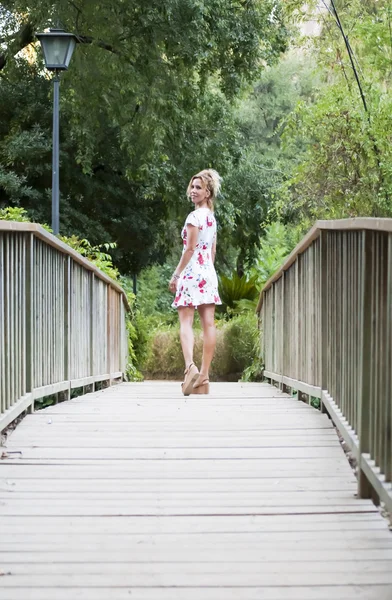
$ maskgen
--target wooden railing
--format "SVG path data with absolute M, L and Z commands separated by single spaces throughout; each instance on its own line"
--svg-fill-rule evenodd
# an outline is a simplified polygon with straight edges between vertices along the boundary
M 0 431 L 26 409 L 34 409 L 34 400 L 62 392 L 65 398 L 69 397 L 71 389 L 80 387 L 91 388 L 98 382 L 108 383 L 123 377 L 126 368 L 127 354 L 127 337 L 125 321 L 125 313 L 128 307 L 124 292 L 118 285 L 75 251 L 35 224 L 0 221 Z
M 266 378 L 277 383 L 284 389 L 296 389 L 300 398 L 320 398 L 322 410 L 327 411 L 343 436 L 358 464 L 359 497 L 377 496 L 392 513 L 392 251 L 392 219 L 357 218 L 337 221 L 318 221 L 301 243 L 297 246 L 281 268 L 267 283 L 261 293 L 258 309 L 261 318 L 264 360 Z

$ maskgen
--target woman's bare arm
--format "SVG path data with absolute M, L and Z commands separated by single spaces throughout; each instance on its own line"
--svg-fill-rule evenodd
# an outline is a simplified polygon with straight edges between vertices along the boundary
M 212 249 L 212 260 L 213 264 L 215 262 L 216 250 L 216 237 L 213 242 Z
M 190 261 L 196 248 L 198 237 L 198 228 L 193 225 L 187 224 L 187 228 L 186 249 L 182 255 L 180 260 L 178 264 L 170 281 L 169 286 L 170 291 L 174 292 L 176 291 L 177 281 L 181 272 L 183 271 Z

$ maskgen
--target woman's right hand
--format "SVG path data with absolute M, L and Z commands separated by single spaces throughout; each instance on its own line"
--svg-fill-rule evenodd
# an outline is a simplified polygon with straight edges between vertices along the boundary
M 177 288 L 177 284 L 179 277 L 176 277 L 173 275 L 169 283 L 169 290 L 173 293 L 175 293 Z

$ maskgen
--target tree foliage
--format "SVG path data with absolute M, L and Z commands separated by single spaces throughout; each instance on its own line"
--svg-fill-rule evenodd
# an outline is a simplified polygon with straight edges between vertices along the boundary
M 299 102 L 312 98 L 317 80 L 312 62 L 299 56 L 292 54 L 284 58 L 276 65 L 266 69 L 252 87 L 249 94 L 239 103 L 235 115 L 235 128 L 237 132 L 237 156 L 224 183 L 224 197 L 218 205 L 218 220 L 221 224 L 220 240 L 224 240 L 224 251 L 231 245 L 236 248 L 235 261 L 228 262 L 228 274 L 231 268 L 236 267 L 240 276 L 246 272 L 246 266 L 256 258 L 265 224 L 275 217 L 275 206 L 285 202 L 287 197 L 286 184 L 290 179 L 294 168 L 298 162 L 303 142 L 297 138 L 288 150 L 282 144 L 282 135 L 286 127 L 286 121 Z M 221 259 L 222 246 L 218 246 L 218 259 Z
M 187 209 L 183 192 L 190 175 L 201 168 L 212 165 L 226 177 L 240 153 L 232 107 L 244 87 L 267 65 L 272 63 L 286 47 L 288 33 L 283 21 L 280 3 L 275 0 L 166 0 L 137 0 L 133 2 L 102 0 L 97 4 L 87 0 L 31 3 L 24 0 L 5 0 L 1 6 L 0 83 L 1 104 L 7 108 L 0 127 L 0 203 L 25 205 L 39 221 L 49 221 L 51 177 L 51 87 L 42 68 L 42 60 L 33 33 L 59 23 L 67 30 L 75 32 L 79 39 L 69 70 L 61 78 L 61 232 L 86 237 L 96 244 L 109 239 L 117 242 L 116 262 L 124 273 L 138 272 L 145 265 L 161 259 L 170 249 L 174 235 Z
M 322 17 L 322 34 L 314 42 L 321 78 L 316 95 L 301 102 L 291 116 L 285 132 L 285 146 L 288 152 L 292 152 L 294 147 L 304 149 L 289 186 L 289 202 L 282 206 L 282 213 L 286 219 L 295 218 L 308 226 L 317 218 L 337 218 L 361 215 L 387 217 L 392 215 L 392 187 L 391 120 L 392 96 L 391 92 L 392 22 L 392 6 L 384 0 L 364 3 L 356 0 L 349 3 L 335 2 L 337 13 L 332 9 Z
M 258 290 L 260 291 L 269 279 L 282 265 L 284 261 L 293 249 L 300 238 L 300 232 L 294 228 L 279 222 L 274 222 L 266 226 L 265 231 L 260 243 L 254 263 L 249 268 L 249 273 L 254 280 Z

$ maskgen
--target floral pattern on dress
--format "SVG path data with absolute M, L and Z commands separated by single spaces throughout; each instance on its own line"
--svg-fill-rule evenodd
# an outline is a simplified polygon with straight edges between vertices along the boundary
M 172 306 L 175 308 L 185 306 L 197 308 L 200 304 L 222 304 L 218 292 L 218 284 L 217 277 L 212 258 L 212 249 L 216 236 L 216 221 L 213 213 L 207 208 L 199 208 L 189 214 L 186 220 L 181 234 L 183 242 L 183 252 L 185 252 L 187 244 L 187 225 L 190 224 L 198 228 L 198 239 L 196 247 L 192 257 L 188 264 L 181 273 L 177 285 L 176 295 Z

